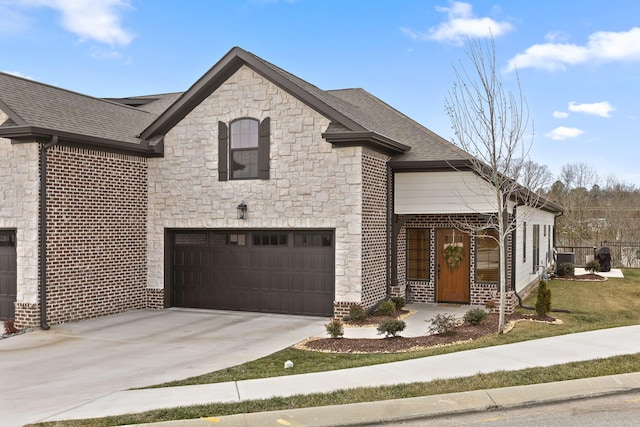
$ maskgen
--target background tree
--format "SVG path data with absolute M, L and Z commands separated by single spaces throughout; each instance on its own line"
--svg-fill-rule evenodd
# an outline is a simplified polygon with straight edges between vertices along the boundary
M 557 246 L 573 248 L 577 247 L 610 246 L 618 247 L 618 251 L 613 256 L 621 265 L 629 267 L 638 267 L 638 256 L 636 252 L 640 244 L 640 189 L 633 185 L 625 183 L 613 175 L 602 179 L 591 166 L 583 163 L 564 165 L 556 181 L 548 188 L 547 197 L 561 204 L 565 210 L 564 214 L 557 219 L 556 236 Z M 579 258 L 578 262 L 587 261 Z
M 496 64 L 495 45 L 493 41 L 470 40 L 467 53 L 468 67 L 461 60 L 459 68 L 454 66 L 456 80 L 449 92 L 444 106 L 451 120 L 454 137 L 454 143 L 474 157 L 471 166 L 474 172 L 491 184 L 497 213 L 488 217 L 486 223 L 480 226 L 469 221 L 457 225 L 473 234 L 489 229 L 495 230 L 500 255 L 499 301 L 499 333 L 504 332 L 505 320 L 507 269 L 508 262 L 506 244 L 507 238 L 518 225 L 508 210 L 508 201 L 517 199 L 519 203 L 531 206 L 538 205 L 539 198 L 537 194 L 524 190 L 520 182 L 534 183 L 537 188 L 541 178 L 534 175 L 549 172 L 546 168 L 530 167 L 529 153 L 532 143 L 532 131 L 528 133 L 529 118 L 527 105 L 522 93 L 517 72 L 515 93 L 505 90 Z M 531 134 L 531 140 L 524 137 Z

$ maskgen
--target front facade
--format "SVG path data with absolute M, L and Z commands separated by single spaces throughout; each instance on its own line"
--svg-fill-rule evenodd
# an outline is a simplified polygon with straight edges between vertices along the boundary
M 5 201 L 0 208 L 0 317 L 15 317 L 18 326 L 49 325 L 143 308 L 188 307 L 343 317 L 354 303 L 370 309 L 389 296 L 405 296 L 411 302 L 448 302 L 479 304 L 496 297 L 495 258 L 486 240 L 460 232 L 455 219 L 480 220 L 479 209 L 463 209 L 438 199 L 437 184 L 460 176 L 460 171 L 439 172 L 424 166 L 441 161 L 465 161 L 469 156 L 361 89 L 324 91 L 239 48 L 234 48 L 185 93 L 119 99 L 96 99 L 0 73 L 0 182 Z M 531 264 L 549 262 L 554 209 L 515 209 L 513 214 L 529 221 L 522 238 L 516 229 L 511 247 L 510 286 L 520 290 L 537 276 Z M 463 246 L 465 255 L 455 270 L 443 268 L 441 250 L 451 246 Z
M 408 296 L 409 301 L 484 305 L 489 301 L 498 302 L 498 287 L 501 264 L 496 232 L 487 227 L 487 218 L 495 215 L 495 189 L 471 171 L 440 171 L 400 172 L 395 174 L 394 204 L 397 221 L 397 294 Z M 505 272 L 509 308 L 515 308 L 517 293 L 525 296 L 552 264 L 553 234 L 556 216 L 559 212 L 554 205 L 532 208 L 511 201 L 507 207 L 512 230 L 506 236 L 507 258 Z M 454 255 L 456 246 L 465 255 L 458 266 Z

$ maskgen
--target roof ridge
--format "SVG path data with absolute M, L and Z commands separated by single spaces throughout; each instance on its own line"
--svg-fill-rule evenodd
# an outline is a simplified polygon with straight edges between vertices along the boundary
M 169 92 L 153 94 L 139 95 L 128 96 L 120 97 L 102 97 L 101 99 L 109 100 L 110 99 L 138 99 L 145 98 L 164 97 L 164 96 L 180 94 L 184 93 L 184 91 L 172 91 L 174 92 Z
M 106 103 L 120 107 L 128 108 L 137 111 L 143 111 L 147 114 L 153 114 L 146 111 L 137 109 L 137 108 L 128 106 L 124 104 L 115 102 L 104 98 L 100 98 L 61 87 L 38 81 L 13 74 L 0 71 L 0 75 L 15 79 L 20 80 L 26 83 L 49 88 L 56 91 L 60 91 L 77 96 L 97 101 Z M 0 99 L 2 99 L 1 95 Z

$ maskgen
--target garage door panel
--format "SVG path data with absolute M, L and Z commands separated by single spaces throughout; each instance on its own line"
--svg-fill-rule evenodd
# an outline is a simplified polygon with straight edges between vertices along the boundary
M 300 238 L 295 231 L 224 232 L 217 231 L 200 232 L 187 233 L 175 232 L 172 241 L 172 289 L 180 291 L 172 293 L 171 305 L 221 309 L 316 315 L 331 315 L 333 311 L 334 279 L 334 247 L 326 243 L 333 240 L 332 231 L 322 232 L 309 232 Z
M 15 244 L 15 231 L 0 231 L 0 319 L 11 318 L 15 318 L 15 305 L 17 294 L 17 256 Z

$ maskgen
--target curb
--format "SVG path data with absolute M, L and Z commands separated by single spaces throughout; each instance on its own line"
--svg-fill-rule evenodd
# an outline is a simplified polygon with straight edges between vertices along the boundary
M 640 373 L 623 374 L 558 382 L 509 387 L 403 399 L 369 402 L 332 406 L 306 408 L 205 418 L 190 420 L 179 420 L 145 424 L 137 426 L 158 427 L 250 427 L 296 426 L 301 427 L 330 427 L 367 425 L 434 418 L 465 413 L 514 408 L 567 401 L 640 391 Z

